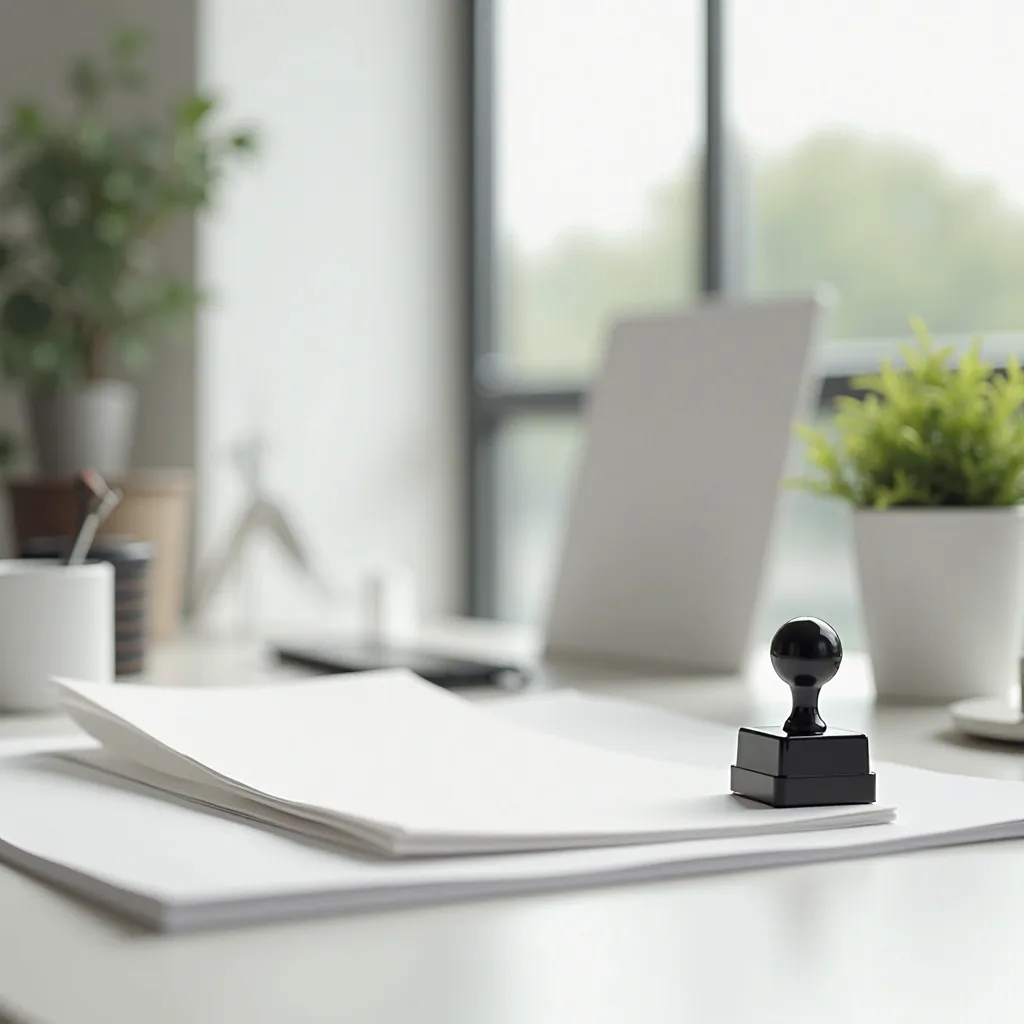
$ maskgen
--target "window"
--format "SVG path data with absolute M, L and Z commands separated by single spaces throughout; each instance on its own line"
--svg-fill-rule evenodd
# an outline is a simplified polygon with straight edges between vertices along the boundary
M 609 320 L 626 308 L 677 305 L 696 292 L 694 166 L 699 116 L 695 0 L 496 0 L 495 99 L 495 165 L 499 325 L 496 348 L 509 368 L 532 379 L 583 374 L 593 369 Z
M 490 27 L 477 69 L 494 101 L 476 112 L 491 174 L 490 199 L 477 240 L 490 263 L 492 303 L 475 339 L 473 611 L 530 620 L 542 612 L 565 494 L 579 440 L 575 412 L 610 318 L 629 309 L 682 303 L 702 290 L 754 295 L 800 290 L 826 280 L 837 287 L 839 302 L 826 358 L 826 397 L 848 388 L 850 372 L 867 370 L 907 332 L 907 316 L 920 313 L 940 335 L 982 331 L 999 352 L 1016 345 L 1024 314 L 1024 155 L 1000 102 L 1017 92 L 1016 42 L 1024 25 L 1024 9 L 1011 0 L 931 0 L 621 0 L 491 0 L 476 7 Z M 850 556 L 848 511 L 834 503 L 786 491 L 766 584 L 761 634 L 789 615 L 810 612 L 830 618 L 852 646 L 861 636 Z

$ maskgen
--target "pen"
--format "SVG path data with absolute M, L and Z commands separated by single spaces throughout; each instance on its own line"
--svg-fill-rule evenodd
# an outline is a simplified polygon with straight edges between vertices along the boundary
M 81 564 L 87 556 L 99 527 L 106 519 L 121 500 L 123 492 L 110 486 L 95 470 L 87 469 L 82 471 L 76 476 L 75 485 L 82 498 L 79 526 L 65 563 L 68 566 Z

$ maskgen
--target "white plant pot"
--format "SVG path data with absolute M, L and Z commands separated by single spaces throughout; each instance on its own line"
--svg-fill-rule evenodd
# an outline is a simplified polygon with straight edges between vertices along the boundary
M 999 508 L 856 510 L 854 517 L 854 536 L 864 618 L 878 698 L 911 702 L 945 702 L 972 696 L 1005 696 L 1018 679 L 1024 628 L 1024 515 L 1019 507 Z
M 29 416 L 35 440 L 39 470 L 45 475 L 68 476 L 82 469 L 91 468 L 104 475 L 121 476 L 128 472 L 134 433 L 137 391 L 133 384 L 119 380 L 82 381 L 70 388 L 31 394 L 29 398 Z

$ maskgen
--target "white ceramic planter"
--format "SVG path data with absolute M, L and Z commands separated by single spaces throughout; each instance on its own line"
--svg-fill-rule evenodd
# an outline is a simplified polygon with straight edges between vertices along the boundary
M 854 516 L 854 536 L 865 626 L 879 699 L 917 702 L 947 702 L 968 696 L 1005 696 L 1017 681 L 1024 631 L 1024 514 L 1020 508 L 858 510 Z
M 83 381 L 71 388 L 29 395 L 29 417 L 35 440 L 39 470 L 45 474 L 66 477 L 83 468 L 92 468 L 104 475 L 121 476 L 128 472 L 133 441 L 137 393 L 134 386 L 122 380 Z

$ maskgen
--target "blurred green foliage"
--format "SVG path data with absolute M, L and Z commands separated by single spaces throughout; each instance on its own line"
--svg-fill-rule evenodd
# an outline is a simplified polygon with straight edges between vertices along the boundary
M 908 315 L 920 315 L 937 335 L 1022 329 L 1024 320 L 1024 209 L 993 182 L 959 174 L 935 153 L 908 142 L 847 132 L 816 135 L 789 153 L 766 162 L 756 178 L 754 287 L 757 291 L 780 292 L 826 281 L 836 286 L 841 297 L 832 333 L 838 338 L 904 337 Z
M 816 472 L 791 483 L 816 494 L 844 499 L 856 507 L 882 509 L 899 506 L 1003 506 L 1024 503 L 1024 375 L 1016 355 L 1010 355 L 1004 374 L 998 374 L 980 358 L 980 341 L 974 341 L 968 352 L 955 361 L 953 348 L 936 346 L 922 321 L 914 321 L 917 343 L 902 348 L 906 367 L 899 370 L 887 359 L 878 374 L 855 379 L 854 386 L 867 392 L 863 397 L 839 397 L 830 430 L 802 426 L 798 429 L 806 444 L 806 460 Z
M 730 244 L 740 257 L 751 294 L 794 292 L 827 281 L 838 289 L 840 301 L 832 327 L 834 338 L 901 337 L 910 313 L 919 313 L 938 333 L 1020 330 L 1024 321 L 1024 210 L 992 183 L 959 175 L 931 152 L 912 143 L 847 131 L 816 134 L 792 149 L 770 156 L 741 158 L 732 181 L 740 213 L 729 232 Z M 650 195 L 642 221 L 620 234 L 590 230 L 567 232 L 542 251 L 505 250 L 502 262 L 502 337 L 518 366 L 535 373 L 579 373 L 590 369 L 598 359 L 609 322 L 627 311 L 678 304 L 697 294 L 697 169 L 689 167 Z
M 156 246 L 167 227 L 182 215 L 206 208 L 229 158 L 254 149 L 252 132 L 211 128 L 216 102 L 202 93 L 183 97 L 163 117 L 146 111 L 147 76 L 142 64 L 147 40 L 137 31 L 115 33 L 100 59 L 82 58 L 72 62 L 65 79 L 71 102 L 70 115 L 58 116 L 31 102 L 19 102 L 10 111 L 0 137 L 4 173 L 0 183 L 0 342 L 5 375 L 39 387 L 105 375 L 112 350 L 131 368 L 143 365 L 154 341 L 175 330 L 194 308 L 199 297 L 190 284 L 163 271 Z
M 18 455 L 18 446 L 13 435 L 6 432 L 0 432 L 0 472 L 4 471 L 10 468 L 16 460 Z

